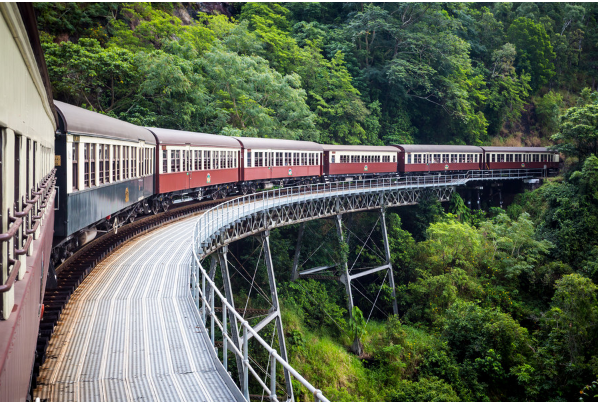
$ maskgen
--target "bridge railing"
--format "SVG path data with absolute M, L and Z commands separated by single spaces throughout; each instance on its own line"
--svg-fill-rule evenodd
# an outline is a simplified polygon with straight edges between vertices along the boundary
M 278 362 L 295 378 L 311 392 L 317 401 L 327 402 L 321 391 L 313 386 L 282 358 L 227 301 L 203 267 L 199 259 L 205 254 L 203 246 L 223 228 L 236 220 L 252 214 L 257 214 L 288 203 L 301 203 L 323 197 L 330 197 L 363 191 L 368 192 L 382 191 L 403 188 L 408 189 L 441 186 L 458 186 L 473 180 L 512 179 L 530 178 L 538 174 L 538 170 L 522 170 L 469 171 L 465 173 L 445 175 L 429 175 L 360 180 L 302 185 L 264 191 L 236 198 L 207 210 L 199 219 L 195 226 L 192 243 L 194 254 L 193 266 L 191 276 L 191 291 L 197 304 L 202 303 L 201 314 L 203 324 L 207 327 L 207 313 L 210 317 L 210 336 L 214 344 L 215 333 L 214 328 L 215 322 L 222 332 L 224 361 L 226 364 L 227 344 L 230 343 L 232 351 L 243 360 L 243 377 L 242 386 L 244 397 L 248 400 L 248 377 L 249 371 L 260 385 L 270 396 L 271 400 L 276 400 L 275 381 L 275 363 Z M 270 353 L 272 374 L 271 385 L 267 386 L 249 363 L 248 354 L 249 333 Z M 237 346 L 227 332 L 227 312 L 234 316 L 243 326 L 242 346 Z M 215 296 L 220 299 L 223 307 L 221 322 L 215 312 Z M 207 288 L 211 296 L 208 300 Z M 199 285 L 199 279 L 202 284 L 202 290 Z
M 300 203 L 326 196 L 328 197 L 346 194 L 363 190 L 369 192 L 402 188 L 406 189 L 441 186 L 457 186 L 473 180 L 516 179 L 531 177 L 543 171 L 537 170 L 515 169 L 517 170 L 499 170 L 469 171 L 459 174 L 410 176 L 393 178 L 371 179 L 342 182 L 321 183 L 268 190 L 236 198 L 207 210 L 196 224 L 198 235 L 195 239 L 195 247 L 202 247 L 202 244 L 217 234 L 220 229 L 240 218 L 267 210 L 271 208 L 289 203 Z

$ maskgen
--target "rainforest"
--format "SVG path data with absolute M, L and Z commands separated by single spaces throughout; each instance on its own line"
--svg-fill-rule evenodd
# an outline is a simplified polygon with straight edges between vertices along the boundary
M 290 364 L 333 401 L 598 401 L 598 3 L 589 3 L 115 3 L 34 3 L 54 98 L 142 126 L 229 135 L 315 141 L 324 144 L 458 144 L 508 146 L 552 146 L 561 153 L 563 167 L 559 176 L 543 180 L 543 185 L 516 195 L 507 206 L 484 203 L 481 209 L 471 209 L 456 192 L 446 204 L 427 196 L 414 206 L 391 209 L 385 214 L 400 315 L 392 315 L 392 291 L 381 273 L 358 286 L 353 319 L 349 319 L 344 288 L 335 281 L 290 278 L 298 231 L 297 225 L 271 231 L 272 251 Z M 335 264 L 343 257 L 361 267 L 378 265 L 382 239 L 376 234 L 369 245 L 360 236 L 372 233 L 377 213 L 356 213 L 346 219 L 347 241 L 338 243 L 331 219 L 307 223 L 301 252 L 303 268 Z M 234 259 L 259 268 L 258 240 L 249 237 L 230 249 Z M 240 306 L 262 309 L 262 296 L 250 296 L 247 272 L 232 279 Z M 309 401 L 313 398 L 297 384 L 296 399 Z M 257 283 L 267 281 L 265 271 L 257 270 Z M 359 354 L 352 346 L 358 341 L 363 348 Z

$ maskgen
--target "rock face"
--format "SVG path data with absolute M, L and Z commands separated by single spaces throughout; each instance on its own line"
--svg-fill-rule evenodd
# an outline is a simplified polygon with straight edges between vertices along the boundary
M 184 25 L 190 24 L 192 20 L 196 19 L 200 13 L 215 15 L 224 15 L 231 19 L 235 9 L 227 2 L 182 2 L 180 7 L 178 7 L 174 10 L 173 14 L 181 20 Z

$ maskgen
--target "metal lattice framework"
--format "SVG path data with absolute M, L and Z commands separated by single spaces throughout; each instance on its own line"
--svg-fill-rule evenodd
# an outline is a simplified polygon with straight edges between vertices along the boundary
M 381 209 L 383 218 L 385 208 L 417 204 L 426 193 L 432 193 L 441 201 L 448 201 L 457 187 L 472 181 L 509 180 L 524 179 L 540 176 L 541 172 L 534 170 L 508 170 L 504 171 L 470 171 L 464 174 L 419 176 L 307 185 L 262 192 L 236 198 L 211 209 L 201 216 L 194 229 L 192 245 L 194 254 L 190 280 L 192 296 L 200 306 L 205 327 L 210 325 L 211 337 L 214 342 L 216 322 L 222 333 L 224 365 L 227 365 L 227 348 L 235 353 L 244 397 L 249 400 L 248 377 L 249 371 L 272 399 L 276 401 L 275 370 L 277 361 L 284 367 L 289 399 L 293 400 L 290 376 L 294 377 L 312 393 L 317 401 L 328 401 L 320 392 L 288 364 L 284 346 L 280 355 L 259 335 L 260 327 L 253 328 L 235 309 L 229 283 L 229 274 L 224 273 L 226 296 L 222 295 L 214 282 L 214 262 L 209 275 L 200 264 L 204 258 L 221 249 L 220 258 L 223 267 L 227 267 L 227 244 L 260 233 L 269 251 L 269 229 L 335 216 L 339 225 L 341 214 L 362 211 Z M 270 387 L 264 383 L 250 364 L 248 356 L 248 340 L 253 337 L 270 353 L 272 374 Z M 270 253 L 266 258 L 273 302 L 273 311 L 262 325 L 274 320 L 279 333 L 283 334 Z M 341 281 L 346 280 L 349 297 L 349 307 L 352 311 L 352 297 L 350 291 L 350 281 L 365 274 L 350 276 L 347 269 Z M 391 286 L 395 287 L 387 249 L 387 263 L 371 271 L 389 270 Z M 215 309 L 215 302 L 217 298 L 221 301 L 222 318 L 220 322 Z M 227 316 L 233 324 L 231 338 L 227 331 Z M 237 322 L 242 324 L 242 337 L 238 333 Z

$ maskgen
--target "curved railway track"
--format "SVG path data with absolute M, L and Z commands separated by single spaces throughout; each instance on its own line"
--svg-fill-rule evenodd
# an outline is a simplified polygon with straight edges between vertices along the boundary
M 44 301 L 44 310 L 40 325 L 39 335 L 36 350 L 36 357 L 32 377 L 32 391 L 36 386 L 40 367 L 46 359 L 46 352 L 51 336 L 64 308 L 75 290 L 99 262 L 130 240 L 155 229 L 166 223 L 176 221 L 192 215 L 201 213 L 209 208 L 235 197 L 229 197 L 224 199 L 191 203 L 154 215 L 140 218 L 132 223 L 120 227 L 116 232 L 110 231 L 85 245 L 60 265 L 56 270 L 57 284 L 56 288 L 46 290 Z

